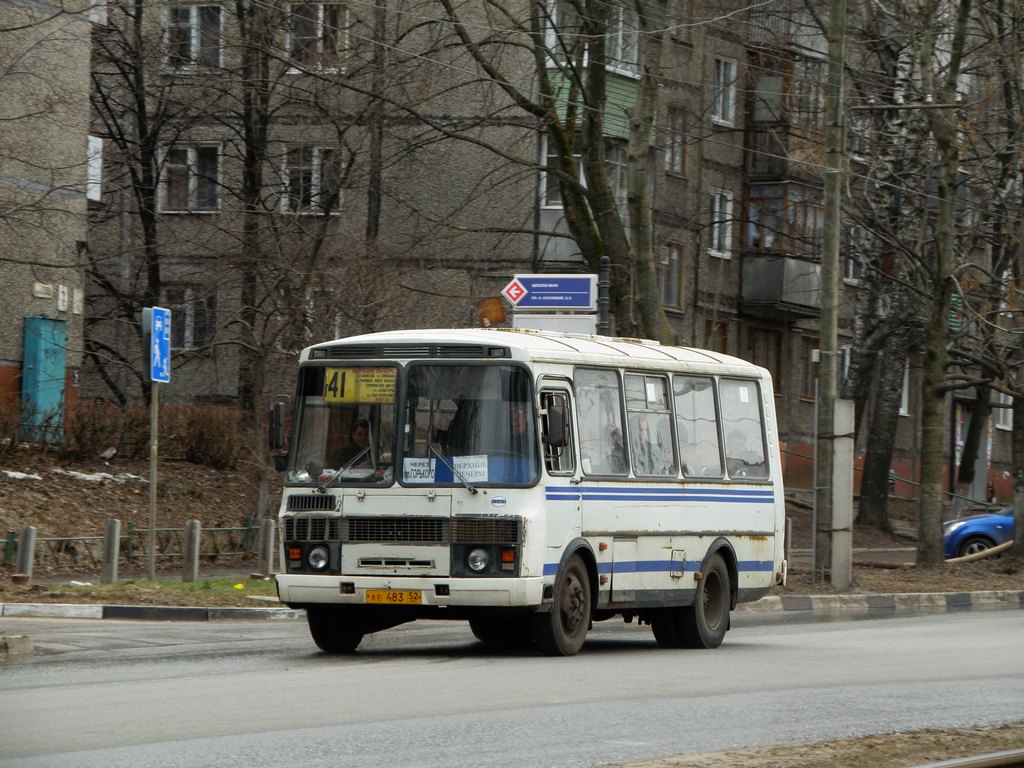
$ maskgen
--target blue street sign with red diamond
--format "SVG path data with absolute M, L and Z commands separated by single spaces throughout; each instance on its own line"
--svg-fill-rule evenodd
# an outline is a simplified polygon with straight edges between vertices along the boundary
M 534 275 L 517 275 L 503 288 L 502 295 L 518 309 L 547 310 L 596 310 L 596 296 L 597 276 L 584 274 L 536 274 Z

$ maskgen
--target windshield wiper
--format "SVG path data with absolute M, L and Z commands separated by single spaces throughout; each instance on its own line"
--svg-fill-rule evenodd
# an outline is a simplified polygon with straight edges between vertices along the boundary
M 316 492 L 323 494 L 326 493 L 326 488 L 332 484 L 337 479 L 347 470 L 369 453 L 371 447 L 367 446 L 340 468 L 333 473 L 328 479 L 324 481 L 316 488 Z
M 444 464 L 452 473 L 456 477 L 461 481 L 467 490 L 474 494 L 478 493 L 477 489 L 468 481 L 465 478 L 460 471 L 456 469 L 452 463 L 439 451 L 433 443 L 429 443 L 428 447 Z

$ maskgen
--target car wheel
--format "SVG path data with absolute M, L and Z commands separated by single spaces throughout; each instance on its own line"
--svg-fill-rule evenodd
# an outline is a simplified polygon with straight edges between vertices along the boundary
M 994 542 L 986 537 L 982 536 L 971 536 L 962 543 L 959 550 L 959 556 L 971 555 L 988 550 L 994 546 Z

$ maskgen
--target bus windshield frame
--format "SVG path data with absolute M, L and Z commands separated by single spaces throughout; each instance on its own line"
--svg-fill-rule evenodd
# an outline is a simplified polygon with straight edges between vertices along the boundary
M 316 486 L 321 490 L 334 486 L 392 486 L 397 478 L 401 485 L 412 487 L 527 487 L 537 483 L 540 473 L 540 458 L 531 374 L 526 366 L 508 361 L 456 365 L 432 360 L 403 364 L 372 362 L 306 365 L 301 366 L 286 484 Z

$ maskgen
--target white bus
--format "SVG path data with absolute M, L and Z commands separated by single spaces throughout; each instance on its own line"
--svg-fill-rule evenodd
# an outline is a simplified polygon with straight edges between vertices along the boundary
M 312 639 L 326 653 L 353 652 L 366 634 L 417 619 L 466 619 L 476 637 L 485 642 L 534 642 L 547 656 L 578 653 L 593 622 L 617 617 L 650 624 L 657 642 L 664 647 L 717 647 L 723 640 L 736 602 L 754 601 L 785 579 L 783 484 L 771 378 L 766 370 L 724 354 L 639 340 L 512 329 L 378 332 L 319 344 L 302 350 L 288 452 L 284 453 L 282 406 L 271 413 L 271 441 L 286 482 L 280 509 L 280 566 L 276 584 L 281 602 L 306 611 Z

